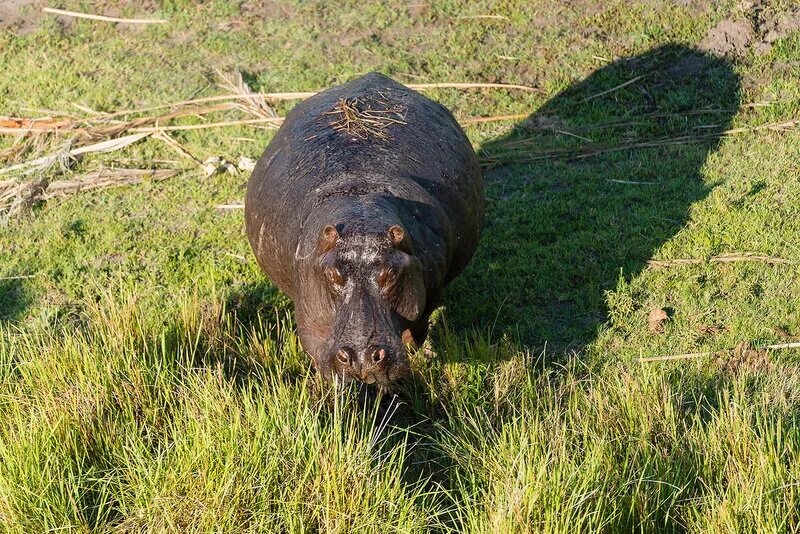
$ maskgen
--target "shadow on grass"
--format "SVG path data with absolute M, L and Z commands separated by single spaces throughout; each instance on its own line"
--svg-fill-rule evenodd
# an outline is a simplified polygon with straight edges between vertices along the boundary
M 23 313 L 31 303 L 31 298 L 25 286 L 25 280 L 16 278 L 8 278 L 6 279 L 0 279 L 0 322 L 13 321 L 21 317 Z
M 487 217 L 479 250 L 463 274 L 445 291 L 446 319 L 453 330 L 490 332 L 493 339 L 505 336 L 537 351 L 546 344 L 551 353 L 580 349 L 592 341 L 607 318 L 605 291 L 613 290 L 621 278 L 629 281 L 643 270 L 655 251 L 686 224 L 692 204 L 706 197 L 714 185 L 703 181 L 702 165 L 719 144 L 719 133 L 728 128 L 739 104 L 740 82 L 730 63 L 685 46 L 669 45 L 614 62 L 560 93 L 505 135 L 482 146 L 478 154 L 485 166 Z

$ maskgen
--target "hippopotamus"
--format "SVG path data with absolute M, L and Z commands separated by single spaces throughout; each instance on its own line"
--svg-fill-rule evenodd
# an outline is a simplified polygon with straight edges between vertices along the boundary
M 419 348 L 427 336 L 431 312 L 437 307 L 443 288 L 464 269 L 477 247 L 483 223 L 485 200 L 482 173 L 473 148 L 451 113 L 442 105 L 376 72 L 314 95 L 293 108 L 258 161 L 248 181 L 245 203 L 246 231 L 258 265 L 280 290 L 293 300 L 299 340 L 322 377 L 387 385 L 409 374 L 408 349 Z

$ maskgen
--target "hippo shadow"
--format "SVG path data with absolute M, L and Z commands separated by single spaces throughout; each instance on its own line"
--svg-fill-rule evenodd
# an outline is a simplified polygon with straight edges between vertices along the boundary
M 444 293 L 444 319 L 450 331 L 487 335 L 496 340 L 504 337 L 536 352 L 546 346 L 548 355 L 580 350 L 595 338 L 607 319 L 606 291 L 614 289 L 622 278 L 628 282 L 644 269 L 656 250 L 687 224 L 690 206 L 706 197 L 714 185 L 703 179 L 702 168 L 708 156 L 719 144 L 720 132 L 728 128 L 739 104 L 740 81 L 729 62 L 682 45 L 666 45 L 642 54 L 615 61 L 558 94 L 505 135 L 484 144 L 477 153 L 484 167 L 487 202 L 486 219 L 481 242 L 470 264 Z

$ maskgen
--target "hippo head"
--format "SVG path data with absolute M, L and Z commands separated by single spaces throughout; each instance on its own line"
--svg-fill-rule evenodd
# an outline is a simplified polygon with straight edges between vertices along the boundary
M 330 337 L 311 354 L 319 371 L 326 376 L 338 375 L 346 380 L 355 379 L 370 383 L 388 384 L 408 374 L 409 366 L 404 340 L 411 343 L 411 337 L 402 335 L 413 323 L 421 318 L 426 304 L 426 293 L 420 261 L 414 256 L 411 241 L 401 226 L 393 225 L 378 233 L 350 232 L 328 224 L 317 239 L 314 282 L 320 285 L 334 311 Z

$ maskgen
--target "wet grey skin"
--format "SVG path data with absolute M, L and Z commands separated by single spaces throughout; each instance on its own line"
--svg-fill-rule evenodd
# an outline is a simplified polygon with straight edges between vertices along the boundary
M 294 301 L 299 338 L 322 376 L 387 385 L 409 374 L 408 349 L 421 346 L 427 336 L 429 315 L 437 304 L 443 288 L 463 270 L 475 251 L 483 223 L 485 204 L 482 174 L 472 146 L 447 108 L 380 74 L 373 73 L 310 97 L 292 110 L 258 162 L 248 182 L 245 204 L 246 231 L 258 263 L 267 276 Z

